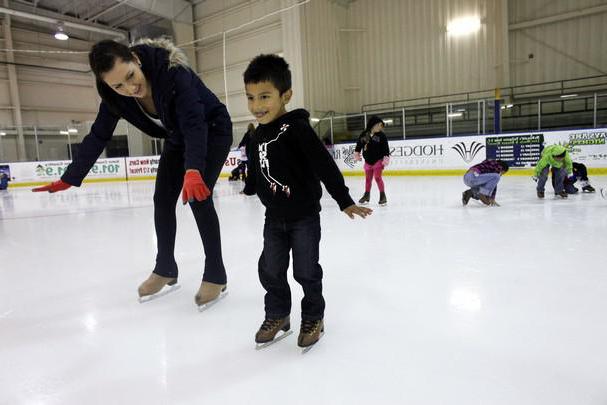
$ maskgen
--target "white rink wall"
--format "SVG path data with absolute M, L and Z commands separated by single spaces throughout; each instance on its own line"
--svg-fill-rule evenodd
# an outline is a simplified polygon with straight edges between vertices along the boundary
M 391 162 L 386 171 L 386 175 L 419 175 L 460 174 L 469 167 L 488 158 L 494 158 L 511 161 L 514 173 L 528 174 L 530 168 L 534 166 L 543 147 L 554 144 L 560 144 L 568 147 L 574 161 L 586 164 L 592 174 L 607 174 L 607 129 L 575 130 L 548 132 L 436 138 L 413 140 L 390 141 Z M 153 179 L 158 168 L 159 156 L 134 157 L 99 159 L 88 174 L 86 182 L 140 180 Z M 29 186 L 46 183 L 58 179 L 65 171 L 70 161 L 56 161 L 0 163 L 0 171 L 9 174 L 11 186 Z M 330 150 L 340 170 L 346 175 L 362 174 L 363 163 L 354 161 L 354 143 L 333 145 Z M 227 175 L 239 164 L 241 153 L 238 149 L 230 152 L 221 174 Z

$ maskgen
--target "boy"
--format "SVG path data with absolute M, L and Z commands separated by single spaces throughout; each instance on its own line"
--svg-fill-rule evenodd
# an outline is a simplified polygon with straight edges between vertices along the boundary
M 594 187 L 589 183 L 589 179 L 587 175 L 587 167 L 583 163 L 573 162 L 572 165 L 573 171 L 573 175 L 565 178 L 564 183 L 564 188 L 567 194 L 576 194 L 579 190 L 575 185 L 575 184 L 579 178 L 583 193 L 591 193 L 595 192 Z M 554 187 L 556 177 L 557 177 L 556 169 L 552 168 L 552 183 Z
M 486 160 L 476 165 L 472 166 L 464 176 L 464 183 L 471 188 L 467 190 L 462 194 L 462 202 L 464 206 L 469 202 L 470 198 L 478 199 L 486 205 L 491 206 L 500 206 L 495 200 L 497 189 L 497 185 L 502 175 L 508 171 L 509 167 L 505 161 L 499 160 Z
M 568 195 L 564 188 L 564 181 L 567 176 L 573 175 L 572 159 L 564 146 L 558 145 L 551 145 L 543 149 L 540 160 L 536 163 L 535 174 L 532 178 L 537 182 L 537 194 L 538 198 L 543 199 L 545 195 L 545 184 L 547 180 L 550 167 L 554 168 L 553 173 L 554 178 L 553 183 L 555 194 L 556 195 L 566 199 Z
M 301 108 L 287 113 L 286 106 L 292 95 L 290 70 L 285 60 L 277 55 L 259 55 L 251 61 L 244 74 L 244 81 L 249 110 L 255 117 L 259 124 L 249 144 L 250 177 L 258 196 L 265 207 L 264 246 L 258 265 L 260 281 L 265 290 L 265 319 L 255 337 L 258 348 L 272 343 L 279 331 L 287 332 L 290 328 L 291 293 L 287 280 L 287 271 L 289 264 L 289 252 L 292 251 L 294 278 L 303 288 L 302 319 L 298 345 L 305 348 L 316 344 L 324 330 L 323 320 L 325 304 L 322 294 L 322 269 L 319 263 L 319 244 L 321 235 L 320 218 L 321 180 L 342 211 L 352 219 L 356 215 L 365 218 L 372 210 L 354 205 L 339 169 L 309 123 L 309 113 Z

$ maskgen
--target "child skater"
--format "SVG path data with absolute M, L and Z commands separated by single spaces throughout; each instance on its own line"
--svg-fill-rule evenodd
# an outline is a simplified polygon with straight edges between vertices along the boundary
M 573 173 L 571 176 L 564 178 L 564 187 L 567 194 L 574 194 L 578 193 L 579 189 L 575 187 L 575 183 L 580 179 L 580 184 L 584 193 L 591 193 L 595 192 L 595 188 L 589 183 L 589 179 L 587 173 L 587 167 L 583 163 L 573 162 L 572 165 Z M 552 182 L 554 188 L 556 180 L 558 176 L 557 169 L 553 168 L 552 171 Z
M 303 287 L 304 297 L 301 303 L 301 324 L 298 345 L 306 350 L 319 340 L 324 330 L 324 315 L 325 303 L 322 293 L 322 280 L 323 270 L 319 263 L 319 246 L 321 234 L 320 215 L 321 181 L 345 214 L 352 218 L 356 215 L 365 218 L 373 210 L 355 205 L 345 184 L 343 177 L 331 156 L 310 125 L 308 112 L 302 108 L 287 112 L 286 105 L 292 96 L 291 75 L 287 61 L 276 55 L 259 55 L 251 61 L 244 74 L 244 81 L 249 110 L 259 123 L 249 145 L 250 178 L 255 184 L 254 189 L 265 207 L 264 244 L 258 266 L 260 280 L 265 291 L 265 318 L 254 339 L 260 348 L 279 340 L 286 335 L 290 328 L 291 295 L 287 277 L 287 270 L 289 266 L 289 253 L 292 252 L 294 278 Z M 280 331 L 284 332 L 281 336 L 275 337 Z
M 499 206 L 495 199 L 497 190 L 497 186 L 502 175 L 508 171 L 509 167 L 505 161 L 499 160 L 486 160 L 471 167 L 464 176 L 464 183 L 471 188 L 463 192 L 462 197 L 462 205 L 467 205 L 471 197 L 478 200 L 489 206 Z
M 378 116 L 372 116 L 369 120 L 366 129 L 362 132 L 356 145 L 354 159 L 360 161 L 361 159 L 361 151 L 364 159 L 365 183 L 365 193 L 359 201 L 360 204 L 365 204 L 369 202 L 370 198 L 370 194 L 373 178 L 377 183 L 380 193 L 379 205 L 383 205 L 387 204 L 387 200 L 385 192 L 385 188 L 382 176 L 383 168 L 389 164 L 390 158 L 389 146 L 386 135 L 383 133 L 384 123 Z
M 538 183 L 536 189 L 538 198 L 543 199 L 545 195 L 545 186 L 551 166 L 553 169 L 553 184 L 555 195 L 563 198 L 567 198 L 568 194 L 565 190 L 564 182 L 566 177 L 573 174 L 573 163 L 568 151 L 564 146 L 558 145 L 550 145 L 543 149 L 540 160 L 536 163 L 535 173 L 532 179 Z

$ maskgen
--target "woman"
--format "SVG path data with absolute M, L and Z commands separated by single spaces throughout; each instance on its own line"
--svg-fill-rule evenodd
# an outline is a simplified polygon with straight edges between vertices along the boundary
M 68 167 L 61 179 L 50 184 L 33 190 L 54 192 L 81 185 L 82 181 L 111 138 L 119 119 L 123 118 L 151 137 L 165 139 L 157 174 L 154 197 L 154 216 L 158 250 L 155 267 L 149 278 L 139 286 L 140 301 L 151 299 L 166 286 L 176 286 L 179 270 L 174 257 L 176 229 L 175 206 L 181 190 L 183 204 L 189 202 L 201 236 L 206 257 L 203 280 L 194 301 L 201 307 L 219 298 L 226 288 L 226 274 L 222 258 L 219 223 L 211 195 L 232 143 L 232 124 L 226 108 L 188 66 L 184 53 L 166 39 L 155 40 L 145 39 L 131 48 L 107 39 L 94 45 L 89 55 L 90 66 L 96 78 L 97 89 L 102 99 L 98 114 L 89 134 L 84 138 L 77 157 Z
M 372 116 L 369 120 L 366 129 L 362 132 L 356 145 L 354 159 L 358 161 L 362 160 L 361 153 L 365 161 L 364 168 L 366 178 L 365 187 L 365 193 L 359 201 L 360 204 L 365 204 L 369 202 L 372 182 L 374 178 L 379 188 L 380 194 L 379 205 L 385 205 L 387 202 L 382 174 L 384 167 L 389 164 L 390 157 L 389 147 L 386 135 L 382 131 L 385 125 L 383 121 L 377 116 Z

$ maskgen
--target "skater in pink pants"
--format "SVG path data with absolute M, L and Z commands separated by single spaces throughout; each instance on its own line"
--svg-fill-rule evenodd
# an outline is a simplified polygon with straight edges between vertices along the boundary
M 360 136 L 355 149 L 355 160 L 361 160 L 361 152 L 364 159 L 365 183 L 365 193 L 359 201 L 360 204 L 367 204 L 370 200 L 370 194 L 373 178 L 376 182 L 380 193 L 379 205 L 383 205 L 387 204 L 387 200 L 385 192 L 385 188 L 382 176 L 383 168 L 389 164 L 389 147 L 386 135 L 382 131 L 384 127 L 384 123 L 378 116 L 372 116 L 369 120 L 366 128 Z

